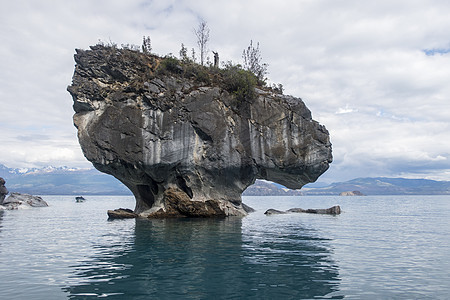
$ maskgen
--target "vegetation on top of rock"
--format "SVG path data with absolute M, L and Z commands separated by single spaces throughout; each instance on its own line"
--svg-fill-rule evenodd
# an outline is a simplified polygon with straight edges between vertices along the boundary
M 242 56 L 244 61 L 244 69 L 249 71 L 253 73 L 257 78 L 260 84 L 264 86 L 266 79 L 265 77 L 268 72 L 267 71 L 268 64 L 262 62 L 261 52 L 259 48 L 259 41 L 256 47 L 253 46 L 253 41 L 251 40 L 249 45 L 247 49 L 244 49 Z
M 258 85 L 258 77 L 251 72 L 247 70 L 242 69 L 240 65 L 234 65 L 230 63 L 222 70 L 223 81 L 222 81 L 225 89 L 231 93 L 235 96 L 237 100 L 242 101 L 249 100 L 253 100 L 255 96 L 255 92 L 254 88 Z
M 207 44 L 209 40 L 209 35 L 210 31 L 205 20 L 201 20 L 199 24 L 197 29 L 194 29 L 194 32 L 197 38 L 197 44 L 199 48 L 200 52 L 200 63 L 203 67 L 205 61 L 207 49 Z
M 258 43 L 256 49 L 251 41 L 249 47 L 243 52 L 244 66 L 238 64 L 234 64 L 231 60 L 226 63 L 222 62 L 222 68 L 213 65 L 209 60 L 206 66 L 201 63 L 196 63 L 195 52 L 192 48 L 192 57 L 188 56 L 187 48 L 181 43 L 180 57 L 179 59 L 171 54 L 162 57 L 151 53 L 151 42 L 150 37 L 144 37 L 142 47 L 126 44 L 122 44 L 120 49 L 114 42 L 104 43 L 100 41 L 97 45 L 91 47 L 92 50 L 102 48 L 109 51 L 111 55 L 123 56 L 123 66 L 119 69 L 125 70 L 128 64 L 133 64 L 134 67 L 139 66 L 145 66 L 140 70 L 140 74 L 134 74 L 135 84 L 139 85 L 160 75 L 179 77 L 185 78 L 191 80 L 199 85 L 206 85 L 219 86 L 233 95 L 240 102 L 253 100 L 255 96 L 255 87 L 275 93 L 283 94 L 283 87 L 281 84 L 269 86 L 266 85 L 267 64 L 261 62 L 261 56 Z M 117 70 L 109 70 L 112 74 L 117 75 Z
M 190 79 L 200 84 L 212 85 L 219 86 L 226 90 L 235 96 L 238 101 L 250 101 L 254 99 L 255 95 L 255 87 L 264 88 L 264 85 L 253 72 L 243 69 L 240 64 L 235 65 L 231 61 L 226 63 L 223 68 L 216 68 L 211 66 L 207 67 L 198 64 L 189 59 L 179 60 L 172 56 L 165 56 L 161 61 L 157 69 L 158 74 L 166 75 L 170 74 Z
M 184 73 L 179 60 L 172 56 L 166 56 L 161 62 L 159 65 L 158 70 L 159 73 L 162 74 L 172 73 L 173 74 L 182 74 Z
M 143 53 L 147 53 L 147 54 L 151 53 L 152 48 L 151 45 L 151 40 L 149 36 L 144 36 L 143 39 L 142 47 L 142 51 Z

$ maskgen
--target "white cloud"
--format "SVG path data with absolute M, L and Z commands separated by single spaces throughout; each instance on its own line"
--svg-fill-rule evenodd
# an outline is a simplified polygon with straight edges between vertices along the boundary
M 358 110 L 350 107 L 347 103 L 345 106 L 346 107 L 339 107 L 337 111 L 336 110 L 336 114 L 346 114 L 351 113 L 358 112 Z
M 123 43 L 140 44 L 143 35 L 151 35 L 154 52 L 161 54 L 178 53 L 182 42 L 189 48 L 195 47 L 195 38 L 192 32 L 200 17 L 207 21 L 211 30 L 210 50 L 219 51 L 221 60 L 240 61 L 242 52 L 251 39 L 260 42 L 263 58 L 269 64 L 270 81 L 284 84 L 285 92 L 302 98 L 311 110 L 315 119 L 326 125 L 331 134 L 335 160 L 322 180 L 335 181 L 361 176 L 420 176 L 450 180 L 450 105 L 450 54 L 442 50 L 450 49 L 450 1 L 333 1 L 317 0 L 287 1 L 186 1 L 178 0 L 87 1 L 33 1 L 17 0 L 0 3 L 0 32 L 3 40 L 0 49 L 0 101 L 1 163 L 14 167 L 38 166 L 46 164 L 88 166 L 79 148 L 72 122 L 72 101 L 65 89 L 70 84 L 74 66 L 73 55 L 75 48 L 86 48 L 99 40 Z M 444 54 L 427 55 L 425 50 L 438 50 Z

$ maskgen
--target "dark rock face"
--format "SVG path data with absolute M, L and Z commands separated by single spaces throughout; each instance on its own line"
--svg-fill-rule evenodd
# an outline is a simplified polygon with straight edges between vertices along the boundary
M 5 186 L 5 181 L 4 179 L 0 177 L 0 205 L 2 205 L 5 198 L 8 193 L 9 193 L 6 187 Z
M 15 193 L 11 193 L 3 202 L 2 204 L 6 209 L 11 210 L 22 208 L 39 207 L 46 207 L 49 205 L 40 197 L 27 194 Z
M 270 92 L 256 89 L 256 100 L 237 102 L 235 97 L 219 86 L 203 85 L 179 76 L 157 74 L 155 70 L 161 59 L 137 52 L 95 46 L 88 50 L 77 50 L 75 56 L 76 66 L 72 84 L 68 89 L 74 100 L 74 123 L 78 130 L 78 138 L 84 154 L 98 170 L 113 175 L 125 184 L 133 193 L 136 199 L 135 213 L 141 216 L 158 215 L 214 216 L 247 215 L 241 201 L 241 193 L 257 179 L 264 179 L 276 182 L 292 189 L 300 189 L 304 184 L 315 181 L 327 169 L 332 159 L 328 130 L 311 118 L 311 114 L 301 99 L 290 96 L 277 95 Z

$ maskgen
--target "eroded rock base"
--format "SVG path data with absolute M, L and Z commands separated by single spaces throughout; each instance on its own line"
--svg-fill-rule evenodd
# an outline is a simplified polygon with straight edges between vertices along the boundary
M 164 200 L 165 207 L 158 210 L 147 215 L 147 217 L 219 217 L 223 217 L 227 216 L 226 212 L 222 208 L 220 202 L 215 200 L 197 201 L 192 201 L 186 193 L 176 188 L 169 188 L 164 193 L 163 202 Z
M 163 206 L 158 208 L 153 208 L 138 214 L 129 209 L 124 209 L 108 210 L 108 215 L 110 219 L 117 219 L 143 217 L 148 218 L 163 218 L 194 217 L 216 217 L 239 216 L 245 216 L 249 212 L 255 211 L 250 207 L 243 204 L 237 206 L 228 201 L 213 200 L 199 201 L 192 200 L 185 192 L 177 188 L 169 188 L 164 192 L 163 201 Z
M 139 216 L 130 209 L 123 208 L 119 208 L 119 209 L 112 210 L 108 210 L 107 213 L 110 220 L 117 219 L 124 219 L 135 218 Z

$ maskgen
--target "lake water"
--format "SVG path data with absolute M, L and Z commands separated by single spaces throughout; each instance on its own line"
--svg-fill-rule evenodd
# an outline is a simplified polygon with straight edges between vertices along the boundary
M 444 196 L 288 197 L 244 197 L 244 202 L 258 210 L 244 218 L 210 219 L 124 220 L 107 221 L 106 210 L 122 207 L 134 208 L 133 197 L 96 196 L 88 197 L 86 203 L 76 203 L 73 196 L 42 196 L 51 205 L 46 208 L 0 212 L 0 299 L 92 299 L 96 298 L 119 299 L 314 299 L 450 299 L 450 196 Z M 344 212 L 337 216 L 307 214 L 263 215 L 265 209 L 314 208 L 325 208 L 339 203 Z

